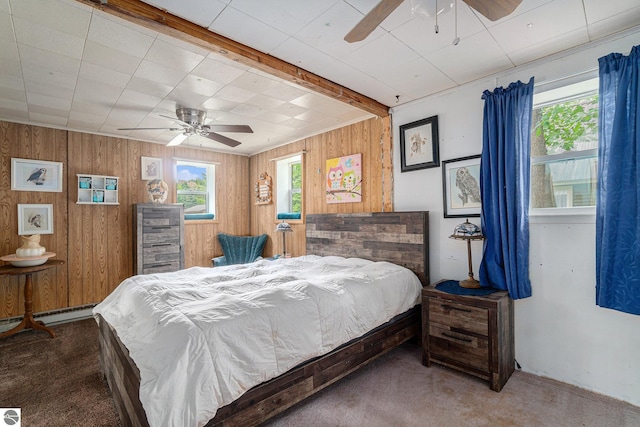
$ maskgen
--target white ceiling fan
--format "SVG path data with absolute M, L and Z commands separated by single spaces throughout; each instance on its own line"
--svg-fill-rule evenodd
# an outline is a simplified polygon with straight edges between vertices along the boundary
M 370 35 L 404 0 L 382 0 L 369 12 L 363 18 L 343 39 L 350 43 L 361 41 Z M 504 17 L 512 13 L 523 0 L 462 0 L 469 6 L 490 20 L 495 21 Z M 436 14 L 440 13 L 440 9 L 439 4 L 443 6 L 448 5 L 449 9 L 451 4 L 458 0 L 412 0 L 413 9 L 433 9 Z
M 204 124 L 206 117 L 206 111 L 191 108 L 179 107 L 175 110 L 177 118 L 161 115 L 161 116 L 175 121 L 179 123 L 180 127 L 158 128 L 120 128 L 117 130 L 154 130 L 163 129 L 173 131 L 183 131 L 166 144 L 169 146 L 175 146 L 180 144 L 190 136 L 197 135 L 219 142 L 228 146 L 233 147 L 240 145 L 240 142 L 217 133 L 215 132 L 227 132 L 254 133 L 249 125 L 219 125 L 215 124 L 209 125 Z

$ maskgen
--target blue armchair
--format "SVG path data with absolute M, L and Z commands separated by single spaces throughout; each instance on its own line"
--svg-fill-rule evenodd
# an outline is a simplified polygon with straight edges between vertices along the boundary
M 212 258 L 212 263 L 214 267 L 228 265 L 249 263 L 253 262 L 262 255 L 263 249 L 266 243 L 267 238 L 267 234 L 263 234 L 259 236 L 236 236 L 223 233 L 218 233 L 217 237 L 219 241 L 224 255 L 219 257 Z

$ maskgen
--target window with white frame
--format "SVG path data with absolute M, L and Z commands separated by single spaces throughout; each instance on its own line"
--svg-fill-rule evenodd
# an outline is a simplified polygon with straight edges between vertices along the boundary
M 302 154 L 297 155 L 277 160 L 276 193 L 276 210 L 279 219 L 299 219 L 302 212 Z
M 184 203 L 184 210 L 185 214 L 215 214 L 215 164 L 203 163 L 184 160 L 177 160 L 176 165 L 177 203 Z
M 565 214 L 585 212 L 592 212 L 596 202 L 597 177 L 598 117 L 598 78 L 534 94 L 532 123 L 531 146 L 531 214 Z

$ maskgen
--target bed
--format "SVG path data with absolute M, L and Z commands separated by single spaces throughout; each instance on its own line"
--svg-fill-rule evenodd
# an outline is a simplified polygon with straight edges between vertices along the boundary
M 330 333 L 339 337 L 325 340 L 328 331 L 338 331 L 330 325 L 324 333 L 320 346 L 340 344 L 334 349 L 326 348 L 318 354 L 309 351 L 309 360 L 299 361 L 294 357 L 272 363 L 252 354 L 253 362 L 263 368 L 278 365 L 275 379 L 267 376 L 261 382 L 249 383 L 250 389 L 229 403 L 220 404 L 220 394 L 229 398 L 226 385 L 212 394 L 209 400 L 216 402 L 213 418 L 199 421 L 193 424 L 211 426 L 258 425 L 413 337 L 420 337 L 420 318 L 419 307 L 406 301 L 414 298 L 395 295 L 388 291 L 380 291 L 407 309 L 397 314 L 387 314 L 388 301 L 370 313 L 355 316 L 362 324 L 367 317 L 383 312 L 392 317 L 370 330 L 361 330 L 344 321 L 353 337 L 343 332 Z M 408 269 L 415 273 L 409 281 L 417 282 L 417 286 L 428 284 L 428 212 L 397 212 L 391 213 L 307 215 L 306 220 L 306 238 L 307 256 L 296 259 L 278 261 L 298 266 L 293 269 L 308 276 L 295 276 L 294 283 L 305 283 L 318 275 L 310 271 L 319 262 L 324 270 L 333 271 L 334 265 L 345 263 L 353 268 L 355 275 L 364 274 L 369 282 L 377 280 L 369 276 L 369 269 L 376 271 L 382 267 L 400 270 Z M 148 416 L 151 420 L 158 419 L 152 410 L 148 415 L 141 402 L 140 389 L 149 390 L 149 381 L 141 381 L 141 374 L 123 341 L 129 341 L 132 353 L 138 355 L 140 343 L 132 343 L 126 332 L 119 331 L 127 339 L 121 340 L 114 327 L 98 312 L 96 318 L 99 324 L 100 356 L 103 371 L 110 388 L 123 426 L 149 426 Z M 190 383 L 197 392 L 184 388 L 184 384 L 176 383 L 175 395 L 195 393 L 200 400 L 209 396 L 209 383 L 196 377 Z M 281 268 L 279 263 L 271 261 L 256 262 L 255 270 L 273 274 Z M 291 349 L 285 356 L 307 354 L 307 348 L 284 340 Z M 189 269 L 177 276 L 167 276 L 167 282 L 191 273 L 194 277 L 202 273 L 197 269 Z M 216 354 L 226 352 L 222 339 L 215 347 Z M 136 332 L 144 340 L 148 332 L 142 324 Z M 199 298 L 207 291 L 199 290 L 195 293 L 194 304 L 198 304 Z M 142 365 L 143 377 L 149 379 L 146 360 Z M 230 387 L 245 380 L 243 376 L 235 377 Z M 189 369 L 201 368 L 203 364 L 189 362 Z M 224 267 L 221 273 L 228 276 L 237 273 L 225 270 L 234 267 Z M 216 372 L 223 371 L 226 362 L 215 365 Z M 242 266 L 237 274 L 253 274 L 241 269 L 254 268 Z M 351 299 L 363 298 L 364 294 L 358 294 L 349 289 L 349 295 L 360 295 Z M 160 390 L 168 385 L 153 384 L 153 390 Z M 247 375 L 255 381 L 256 373 L 247 371 Z M 386 273 L 380 273 L 380 283 L 385 282 Z M 155 286 L 164 295 L 162 285 L 159 281 Z M 228 372 L 223 372 L 219 377 L 228 378 Z M 304 330 L 300 335 L 307 336 L 313 335 Z M 203 377 L 207 379 L 206 369 L 202 368 Z M 299 309 L 289 307 L 289 314 Z M 327 283 L 339 283 L 334 278 Z M 179 339 L 174 348 L 182 345 Z M 350 260 L 354 256 L 361 260 Z M 384 261 L 375 264 L 370 261 Z M 279 328 L 278 333 L 286 334 Z M 369 303 L 360 306 L 370 307 Z

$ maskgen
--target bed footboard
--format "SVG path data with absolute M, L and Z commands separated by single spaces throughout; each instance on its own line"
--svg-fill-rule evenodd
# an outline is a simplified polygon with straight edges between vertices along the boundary
M 420 311 L 418 306 L 388 322 L 362 337 L 354 340 L 327 354 L 301 365 L 274 379 L 252 388 L 237 400 L 219 409 L 214 418 L 207 423 L 206 427 L 253 426 L 260 424 L 367 364 L 410 339 L 414 337 L 420 337 Z M 98 321 L 100 332 L 100 358 L 104 374 L 112 393 L 122 426 L 148 427 L 147 418 L 139 398 L 139 372 L 135 364 L 130 358 L 128 352 L 108 323 L 99 316 Z

